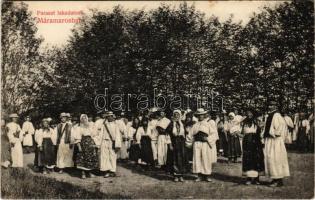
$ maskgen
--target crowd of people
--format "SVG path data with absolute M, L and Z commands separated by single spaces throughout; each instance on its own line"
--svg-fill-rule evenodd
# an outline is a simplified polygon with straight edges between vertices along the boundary
M 175 182 L 184 182 L 184 174 L 191 173 L 196 175 L 196 181 L 206 181 L 211 182 L 212 167 L 218 156 L 226 157 L 227 163 L 242 161 L 243 174 L 246 178 L 245 184 L 260 184 L 259 177 L 263 174 L 271 178 L 270 186 L 275 187 L 283 185 L 282 179 L 290 175 L 286 147 L 295 148 L 302 152 L 314 151 L 314 117 L 312 113 L 308 118 L 306 113 L 298 113 L 291 118 L 287 113 L 283 113 L 278 110 L 276 102 L 270 101 L 269 112 L 265 114 L 259 114 L 252 108 L 245 109 L 243 113 L 239 113 L 235 110 L 228 113 L 224 111 L 220 113 L 209 112 L 200 107 L 194 113 L 191 109 L 183 110 L 174 109 L 169 119 L 163 110 L 155 108 L 146 113 L 142 113 L 129 116 L 122 112 L 116 115 L 110 110 L 94 118 L 83 113 L 78 118 L 67 113 L 60 113 L 60 123 L 54 123 L 50 117 L 42 119 L 39 127 L 35 129 L 28 115 L 20 128 L 18 121 L 19 117 L 16 113 L 10 115 L 11 122 L 6 124 L 2 120 L 2 167 L 23 167 L 23 153 L 31 152 L 34 146 L 35 156 L 34 165 L 41 169 L 42 174 L 55 172 L 64 173 L 64 169 L 74 167 L 80 170 L 82 179 L 96 176 L 93 172 L 97 170 L 105 177 L 115 177 L 117 160 L 127 161 L 134 165 L 141 166 L 145 169 L 162 169 L 172 174 Z

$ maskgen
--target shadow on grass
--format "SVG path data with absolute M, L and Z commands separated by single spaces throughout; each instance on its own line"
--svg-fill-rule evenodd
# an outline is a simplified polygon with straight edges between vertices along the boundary
M 34 175 L 30 173 L 27 169 L 19 168 L 21 169 L 13 168 L 1 170 L 1 197 L 6 199 L 11 198 L 17 199 L 15 198 L 43 198 L 47 199 L 50 198 L 67 199 L 71 198 L 84 199 L 102 199 L 106 198 L 113 199 L 122 199 L 129 198 L 131 197 L 115 194 L 107 194 L 100 192 L 100 184 L 95 184 L 93 191 L 89 190 L 73 184 L 64 182 L 58 181 L 52 178 L 41 176 Z

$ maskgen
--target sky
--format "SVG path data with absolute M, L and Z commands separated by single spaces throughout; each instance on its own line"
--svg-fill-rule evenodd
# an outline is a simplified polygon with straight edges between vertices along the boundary
M 33 17 L 56 18 L 77 18 L 81 15 L 57 15 L 57 11 L 82 11 L 85 13 L 89 13 L 89 9 L 97 9 L 101 11 L 111 11 L 115 5 L 122 5 L 125 9 L 132 10 L 139 9 L 150 10 L 158 7 L 162 3 L 169 4 L 176 7 L 182 2 L 178 1 L 106 1 L 26 1 L 28 5 Z M 254 12 L 259 13 L 261 8 L 265 6 L 273 7 L 281 3 L 280 1 L 258 1 L 187 1 L 188 5 L 195 4 L 196 9 L 205 13 L 206 17 L 214 15 L 218 17 L 220 21 L 226 21 L 232 13 L 236 22 L 241 21 L 245 25 Z M 60 46 L 66 43 L 71 34 L 71 30 L 75 24 L 73 23 L 38 23 L 37 26 L 38 30 L 37 35 L 44 37 L 44 45 L 47 44 Z M 43 12 L 52 12 L 55 11 L 55 15 L 43 15 Z

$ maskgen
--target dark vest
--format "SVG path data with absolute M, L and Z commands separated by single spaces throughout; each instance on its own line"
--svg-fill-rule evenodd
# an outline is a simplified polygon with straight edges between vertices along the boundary
M 63 130 L 62 129 L 62 123 L 61 123 L 57 125 L 57 145 L 59 145 L 62 137 L 64 133 L 65 135 L 65 144 L 70 144 L 71 130 L 71 125 L 68 123 L 67 122 Z
M 271 137 L 273 136 L 270 135 L 270 131 L 272 120 L 274 115 L 277 111 L 274 112 L 269 114 L 266 121 L 264 134 L 264 138 Z

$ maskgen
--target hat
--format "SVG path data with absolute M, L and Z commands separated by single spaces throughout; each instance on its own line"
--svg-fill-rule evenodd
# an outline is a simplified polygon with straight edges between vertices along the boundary
M 49 117 L 47 118 L 48 122 L 51 122 L 52 120 L 53 119 Z
M 64 117 L 68 117 L 67 113 L 64 113 L 64 112 L 60 114 L 60 118 Z
M 173 112 L 173 114 L 177 113 L 181 114 L 181 111 L 177 109 L 176 108 Z
M 71 117 L 70 113 L 66 113 L 67 117 Z
M 153 112 L 157 112 L 158 110 L 158 108 L 154 107 L 152 108 L 151 109 L 152 114 Z
M 188 113 L 192 112 L 193 111 L 189 108 L 185 111 Z
M 227 112 L 227 111 L 223 109 L 222 112 L 224 114 L 228 113 Z
M 207 110 L 206 112 L 203 108 L 198 108 L 196 112 L 195 111 L 195 115 L 202 115 L 207 114 Z
M 231 112 L 227 115 L 230 116 L 235 117 L 235 114 L 232 112 Z
M 49 123 L 50 122 L 48 118 L 44 118 L 43 117 L 42 122 L 48 122 Z
M 110 116 L 114 116 L 114 113 L 112 111 L 108 111 L 105 113 L 106 117 Z
M 9 115 L 9 118 L 19 118 L 19 116 L 15 113 L 13 113 Z

